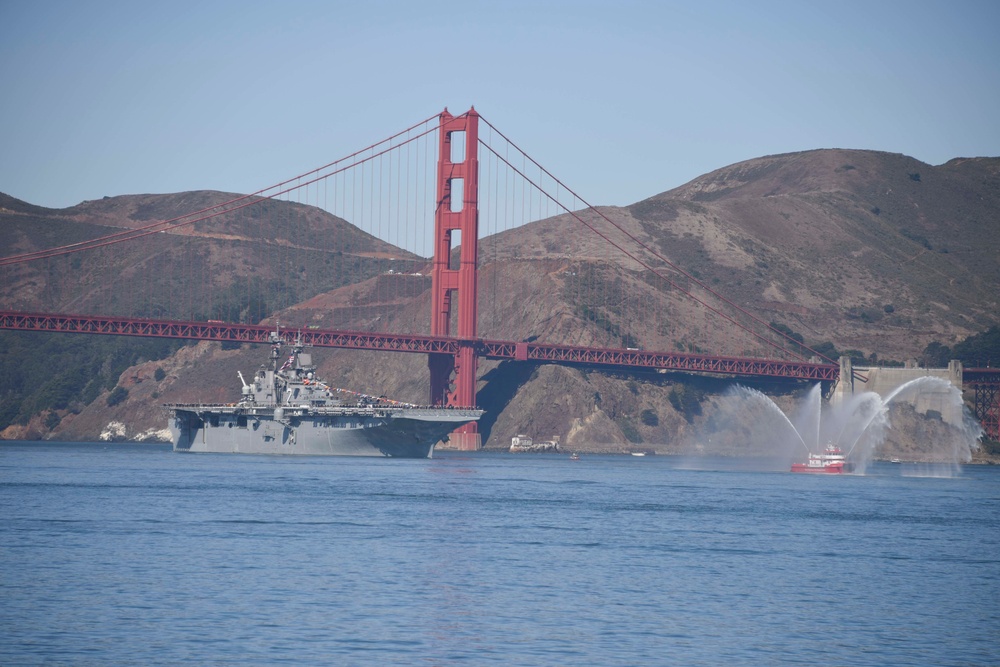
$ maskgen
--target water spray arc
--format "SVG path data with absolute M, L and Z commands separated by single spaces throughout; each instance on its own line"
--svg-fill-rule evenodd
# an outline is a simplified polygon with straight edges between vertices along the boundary
M 876 453 L 885 445 L 892 431 L 899 433 L 892 441 L 912 447 L 916 460 L 946 464 L 948 475 L 958 474 L 962 463 L 968 463 L 982 431 L 963 404 L 959 388 L 940 378 L 925 376 L 904 383 L 883 397 L 872 391 L 863 392 L 837 404 L 823 404 L 820 385 L 814 385 L 800 401 L 797 415 L 792 419 L 768 396 L 756 390 L 740 386 L 734 387 L 720 404 L 721 411 L 729 419 L 718 419 L 729 431 L 715 431 L 702 437 L 703 441 L 738 441 L 749 455 L 766 457 L 797 456 L 792 452 L 804 450 L 810 462 L 792 464 L 792 472 L 853 472 L 863 475 Z M 896 428 L 890 421 L 890 406 L 912 401 L 917 422 L 908 417 Z M 928 428 L 939 436 L 934 440 L 921 436 Z M 952 413 L 942 419 L 937 408 L 951 408 Z
M 877 417 L 883 417 L 886 421 L 886 425 L 888 425 L 887 408 L 887 403 L 880 398 L 875 392 L 867 392 L 859 396 L 858 405 L 862 405 L 866 402 L 871 402 L 877 406 L 871 410 L 871 416 L 867 419 L 856 437 L 847 451 L 846 456 L 851 457 L 857 446 Z M 838 443 L 842 441 L 842 436 L 848 425 L 846 422 L 837 438 Z

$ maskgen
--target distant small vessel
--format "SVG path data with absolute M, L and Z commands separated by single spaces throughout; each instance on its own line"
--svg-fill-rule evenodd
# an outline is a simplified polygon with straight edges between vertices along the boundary
M 634 456 L 638 457 L 642 457 L 646 456 L 646 452 L 642 452 L 640 451 L 638 452 L 631 452 L 631 455 Z
M 898 458 L 892 458 L 890 462 L 894 464 L 900 464 L 901 462 L 902 461 Z
M 531 437 L 523 434 L 519 434 L 512 437 L 511 445 L 509 451 L 512 453 L 529 453 L 560 452 L 559 440 L 559 436 L 554 436 L 552 440 L 546 441 L 534 442 Z
M 798 473 L 820 473 L 835 474 L 848 473 L 854 470 L 854 464 L 847 461 L 842 451 L 836 445 L 828 444 L 822 454 L 810 453 L 806 463 L 792 463 L 791 472 Z
M 580 460 L 580 457 L 578 453 L 575 452 L 570 455 L 570 460 Z

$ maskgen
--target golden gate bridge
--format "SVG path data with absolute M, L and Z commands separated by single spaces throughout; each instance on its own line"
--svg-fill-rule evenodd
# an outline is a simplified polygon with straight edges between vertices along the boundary
M 149 210 L 147 223 L 134 222 L 122 230 L 0 258 L 4 279 L 11 286 L 32 270 L 52 275 L 70 271 L 85 276 L 84 260 L 115 264 L 116 250 L 144 237 L 150 245 L 166 234 L 187 242 L 206 237 L 229 243 L 234 257 L 203 260 L 196 248 L 173 265 L 177 275 L 157 280 L 142 275 L 143 261 L 132 260 L 132 289 L 94 284 L 88 294 L 64 302 L 59 310 L 82 306 L 76 313 L 28 312 L 12 303 L 0 312 L 0 329 L 155 337 L 264 344 L 275 326 L 257 323 L 282 306 L 285 328 L 298 328 L 305 343 L 318 347 L 427 354 L 431 404 L 474 407 L 479 359 L 599 366 L 727 376 L 835 382 L 841 367 L 759 317 L 668 256 L 655 234 L 621 210 L 591 206 L 473 109 L 455 116 L 446 110 L 335 162 L 247 195 L 233 196 L 164 221 Z M 303 292 L 286 289 L 285 303 L 275 303 L 275 289 L 248 272 L 262 265 L 277 265 L 301 283 L 335 287 L 332 314 L 317 324 L 287 321 Z M 975 414 L 991 437 L 1000 436 L 1000 372 L 989 368 L 964 370 L 965 383 L 975 389 Z M 565 305 L 541 317 L 530 304 L 544 301 L 537 290 L 558 290 Z M 544 248 L 524 246 L 513 230 L 533 222 Z M 476 448 L 479 438 L 473 423 L 456 433 L 459 447 Z M 213 315 L 236 294 L 247 307 L 237 316 Z M 317 209 L 352 223 L 332 230 L 313 218 Z M 697 341 L 680 334 L 677 317 L 695 318 Z M 430 297 L 420 313 L 405 304 L 428 286 Z M 182 273 L 201 287 L 177 292 Z M 541 269 L 545 281 L 533 284 L 525 276 Z M 360 281 L 368 283 L 368 294 L 348 291 Z M 332 265 L 335 279 L 318 278 Z M 297 207 L 298 217 L 289 218 L 286 206 Z M 249 237 L 269 241 L 250 247 Z M 239 279 L 219 275 L 223 266 Z

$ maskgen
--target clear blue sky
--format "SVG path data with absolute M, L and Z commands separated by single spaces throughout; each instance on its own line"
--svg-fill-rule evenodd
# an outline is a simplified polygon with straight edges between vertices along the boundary
M 0 191 L 42 206 L 62 207 L 108 195 L 211 189 L 247 193 L 339 158 L 443 109 L 462 112 L 471 105 L 592 204 L 626 205 L 674 187 L 711 170 L 761 155 L 828 147 L 872 149 L 903 153 L 935 165 L 957 156 L 1000 156 L 1000 1 L 973 1 L 611 2 L 255 1 L 143 2 L 0 0 Z

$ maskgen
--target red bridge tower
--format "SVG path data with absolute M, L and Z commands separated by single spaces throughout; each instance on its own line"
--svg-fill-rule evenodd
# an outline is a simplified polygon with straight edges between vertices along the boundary
M 440 115 L 439 148 L 432 284 L 431 336 L 451 336 L 452 306 L 457 301 L 457 337 L 460 345 L 458 355 L 431 354 L 428 361 L 430 373 L 431 404 L 470 407 L 476 404 L 477 358 L 475 344 L 477 332 L 478 197 L 478 114 L 473 107 L 468 113 L 455 117 L 446 110 Z M 480 448 L 480 437 L 474 421 L 451 433 L 450 439 L 460 450 L 475 450 Z M 457 139 L 464 135 L 464 158 L 453 162 L 453 139 Z M 459 232 L 460 247 L 456 266 L 452 259 L 452 238 L 455 231 Z

